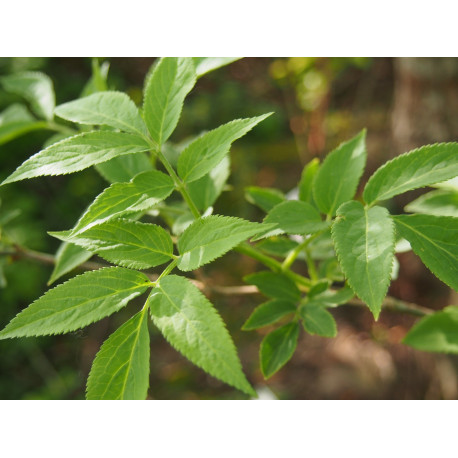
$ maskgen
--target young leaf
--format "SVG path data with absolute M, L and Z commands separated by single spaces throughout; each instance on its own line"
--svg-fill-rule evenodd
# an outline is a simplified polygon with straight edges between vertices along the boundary
M 314 158 L 305 166 L 303 170 L 301 175 L 301 179 L 299 183 L 299 199 L 304 202 L 311 203 L 313 202 L 313 182 L 316 175 L 319 169 L 320 163 L 319 158 Z
M 272 324 L 276 322 L 286 315 L 296 312 L 296 307 L 294 303 L 286 300 L 274 299 L 260 305 L 256 308 L 242 327 L 243 330 L 252 330 Z
M 178 122 L 182 110 L 184 99 L 194 86 L 196 81 L 195 69 L 192 58 L 174 57 L 161 58 L 147 82 L 144 95 L 144 104 L 143 108 L 145 120 L 149 131 L 153 140 L 157 143 L 159 147 L 166 142 L 174 130 Z
M 100 194 L 81 217 L 72 231 L 73 236 L 95 225 L 126 214 L 146 210 L 160 202 L 170 195 L 174 188 L 173 182 L 171 178 L 163 173 L 158 171 L 149 171 L 138 175 L 127 183 L 114 183 Z
M 233 342 L 221 318 L 210 302 L 205 297 L 187 278 L 170 275 L 160 280 L 157 288 L 153 289 L 148 299 L 153 321 L 172 346 L 182 353 L 185 357 L 211 375 L 233 386 L 250 395 L 256 395 L 244 375 Z
M 59 105 L 54 111 L 56 115 L 64 119 L 77 123 L 91 125 L 105 125 L 143 137 L 147 135 L 147 130 L 138 110 L 133 101 L 125 93 L 113 91 L 106 91 L 104 92 L 99 92 L 89 96 Z
M 138 174 L 148 171 L 153 170 L 153 167 L 146 153 L 138 153 L 136 154 L 130 154 L 116 157 L 107 162 L 102 163 L 95 166 L 96 169 L 105 180 L 111 183 L 122 182 L 127 182 L 134 178 Z
M 404 210 L 408 212 L 426 214 L 441 216 L 447 216 L 458 217 L 458 192 L 443 190 L 436 190 L 423 195 L 407 205 Z
M 178 173 L 184 182 L 189 183 L 198 179 L 208 173 L 218 164 L 219 164 L 228 152 L 233 142 L 246 134 L 255 126 L 270 115 L 270 113 L 253 118 L 241 119 L 235 120 L 221 126 L 199 137 L 183 150 L 179 158 L 177 167 Z
M 290 360 L 296 348 L 299 334 L 299 324 L 296 322 L 292 322 L 283 326 L 268 334 L 262 341 L 260 349 L 260 354 L 261 370 L 265 379 L 269 378 L 273 375 Z
M 278 204 L 283 203 L 286 199 L 283 193 L 277 189 L 269 188 L 264 188 L 254 186 L 245 188 L 245 196 L 247 201 L 252 204 L 257 206 L 263 210 L 267 213 Z
M 366 203 L 370 204 L 377 201 L 382 201 L 403 193 L 407 191 L 431 185 L 454 177 L 458 175 L 458 143 L 441 143 L 439 144 L 427 145 L 409 152 L 401 155 L 386 163 L 381 167 L 371 176 L 364 189 L 363 197 Z
M 173 258 L 173 242 L 168 233 L 161 226 L 120 219 L 116 219 L 96 225 L 74 236 L 71 231 L 53 232 L 48 233 L 64 241 L 76 244 L 88 250 L 97 254 L 108 261 L 124 267 L 135 269 L 145 269 L 165 263 Z
M 393 263 L 395 238 L 394 233 L 394 225 L 387 210 L 381 207 L 365 208 L 360 202 L 352 201 L 344 204 L 339 208 L 336 219 L 332 228 L 332 235 L 341 267 L 351 287 L 356 293 L 369 307 L 376 319 L 378 318 L 383 300 L 387 292 Z
M 255 234 L 259 231 L 260 224 L 247 221 L 240 218 L 220 216 L 213 215 L 196 220 L 183 232 L 178 241 L 178 248 L 180 255 L 178 262 L 178 268 L 183 271 L 190 271 L 210 262 L 224 254 L 232 248 Z
M 308 304 L 301 309 L 301 315 L 304 321 L 303 322 L 304 328 L 310 335 L 318 335 L 324 337 L 335 337 L 337 334 L 337 330 L 336 323 L 331 313 L 321 306 L 311 306 Z
M 458 218 L 450 217 L 444 217 L 429 215 L 399 215 L 393 217 L 400 235 L 409 241 L 413 250 L 421 259 L 426 266 L 430 269 L 432 273 L 449 286 L 458 291 Z
M 405 337 L 403 343 L 419 350 L 432 352 L 453 353 L 458 353 L 458 306 L 448 306 L 443 310 L 427 316 L 423 318 L 417 323 L 413 327 Z
M 39 72 L 24 72 L 1 77 L 0 82 L 6 91 L 22 96 L 30 103 L 33 111 L 41 118 L 49 120 L 53 119 L 53 112 L 55 104 L 55 96 L 52 81 L 47 75 Z
M 269 224 L 274 229 L 268 229 L 258 235 L 256 239 L 285 233 L 290 234 L 297 234 L 302 235 L 315 233 L 328 228 L 328 223 L 321 220 L 320 214 L 311 204 L 301 201 L 291 200 L 279 204 L 272 208 L 264 219 L 262 224 Z
M 150 283 L 147 277 L 142 273 L 118 267 L 113 267 L 87 272 L 68 281 L 48 291 L 41 297 L 20 313 L 0 332 L 0 339 L 15 337 L 49 335 L 70 332 L 88 325 L 114 313 L 126 305 L 130 300 L 146 291 Z
M 76 172 L 109 160 L 117 156 L 147 151 L 150 146 L 140 137 L 125 133 L 104 131 L 93 131 L 74 136 L 56 143 L 32 156 L 19 167 L 1 185 L 34 177 L 66 174 Z
M 251 274 L 244 277 L 244 281 L 249 284 L 255 285 L 264 295 L 274 298 L 295 303 L 300 299 L 301 294 L 294 281 L 282 274 L 268 271 L 263 271 Z
M 147 315 L 143 311 L 136 314 L 112 334 L 103 344 L 94 361 L 88 378 L 86 400 L 145 400 L 149 384 L 150 352 L 150 346 L 147 322 Z
M 204 75 L 219 68 L 229 64 L 240 59 L 240 57 L 192 57 L 195 65 L 197 79 Z
M 359 180 L 363 172 L 365 166 L 367 153 L 365 143 L 366 131 L 364 130 L 352 139 L 342 144 L 336 149 L 327 155 L 321 166 L 315 176 L 313 187 L 313 196 L 318 207 L 324 214 L 334 215 L 338 207 L 343 203 L 353 198 L 356 192 Z
M 81 264 L 85 262 L 93 256 L 93 254 L 78 246 L 71 243 L 62 243 L 57 252 L 55 258 L 55 265 L 48 283 L 49 286 L 58 279 L 71 271 Z

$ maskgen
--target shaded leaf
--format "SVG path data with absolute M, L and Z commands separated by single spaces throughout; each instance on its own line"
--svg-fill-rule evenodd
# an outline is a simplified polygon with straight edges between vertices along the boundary
M 318 335 L 324 337 L 335 337 L 337 334 L 337 328 L 336 323 L 331 313 L 321 306 L 313 306 L 306 304 L 301 310 L 301 315 L 303 319 L 303 325 L 305 330 L 312 335 Z
M 260 305 L 256 308 L 242 327 L 243 330 L 252 330 L 272 324 L 289 314 L 296 312 L 296 307 L 294 303 L 285 300 L 275 299 Z
M 288 301 L 295 303 L 300 299 L 301 295 L 300 291 L 293 280 L 283 274 L 267 271 L 263 271 L 251 274 L 244 277 L 244 281 L 249 284 L 255 285 L 265 296 Z
M 134 178 L 138 174 L 148 171 L 153 170 L 153 167 L 146 153 L 139 153 L 135 154 L 130 154 L 116 157 L 108 161 L 95 166 L 96 169 L 106 181 L 111 183 L 122 182 L 127 182 Z
M 301 177 L 299 184 L 299 200 L 312 204 L 313 202 L 313 182 L 316 175 L 319 169 L 320 163 L 319 158 L 314 158 L 305 166 L 302 172 Z
M 245 194 L 246 200 L 252 204 L 257 206 L 266 212 L 269 212 L 272 208 L 286 200 L 285 195 L 280 191 L 276 189 L 270 188 L 264 188 L 253 186 L 245 188 Z
M 55 266 L 48 282 L 48 286 L 64 275 L 70 272 L 81 264 L 85 262 L 93 256 L 93 254 L 78 246 L 71 243 L 62 243 L 57 252 L 55 258 Z

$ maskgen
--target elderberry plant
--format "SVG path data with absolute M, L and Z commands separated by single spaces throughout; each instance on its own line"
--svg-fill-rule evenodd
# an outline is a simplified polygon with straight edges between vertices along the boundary
M 244 374 L 233 342 L 218 312 L 190 278 L 176 272 L 191 272 L 234 249 L 259 261 L 268 268 L 245 277 L 246 282 L 255 286 L 269 299 L 255 309 L 244 325 L 243 330 L 279 325 L 264 337 L 260 350 L 260 368 L 267 379 L 288 362 L 296 348 L 301 326 L 309 333 L 332 338 L 338 332 L 331 308 L 354 301 L 366 304 L 377 320 L 385 300 L 390 282 L 396 272 L 396 250 L 411 248 L 440 280 L 458 290 L 458 207 L 457 200 L 458 143 L 444 143 L 424 146 L 391 160 L 377 170 L 365 185 L 362 197 L 354 198 L 367 159 L 364 130 L 329 153 L 322 163 L 315 159 L 305 166 L 297 190 L 297 199 L 289 200 L 279 190 L 253 187 L 246 189 L 247 199 L 267 213 L 262 223 L 213 214 L 213 205 L 223 189 L 229 174 L 228 154 L 232 143 L 247 133 L 272 113 L 229 122 L 198 137 L 181 149 L 168 141 L 179 120 L 185 98 L 202 75 L 236 59 L 229 58 L 162 58 L 154 64 L 146 79 L 141 110 L 125 93 L 107 90 L 107 67 L 94 61 L 93 76 L 79 99 L 56 107 L 51 80 L 41 73 L 24 73 L 0 78 L 3 89 L 21 95 L 30 105 L 34 115 L 22 105 L 11 106 L 0 115 L 0 143 L 41 127 L 58 132 L 44 149 L 24 162 L 1 185 L 36 177 L 74 173 L 92 166 L 112 184 L 99 194 L 70 230 L 48 233 L 63 242 L 57 253 L 51 284 L 96 254 L 115 265 L 83 273 L 53 288 L 20 313 L 0 332 L 0 339 L 57 334 L 74 331 L 110 315 L 126 306 L 134 298 L 148 292 L 144 306 L 106 340 L 93 361 L 87 384 L 87 399 L 144 399 L 148 392 L 150 347 L 148 325 L 149 317 L 171 345 L 204 371 L 251 396 L 257 396 Z M 404 339 L 407 344 L 426 351 L 458 352 L 458 307 L 450 306 L 419 321 Z M 406 206 L 409 215 L 392 215 L 380 203 L 407 191 L 428 186 L 439 187 Z M 173 191 L 181 194 L 180 215 L 172 211 L 177 204 L 168 202 Z M 298 262 L 306 263 L 308 275 L 304 277 L 291 268 Z M 3 237 L 2 248 L 17 249 L 12 242 Z M 162 265 L 166 266 L 156 275 L 144 271 Z M 162 225 L 141 221 L 153 215 Z M 57 119 L 74 123 L 75 129 Z M 167 173 L 157 170 L 158 162 Z

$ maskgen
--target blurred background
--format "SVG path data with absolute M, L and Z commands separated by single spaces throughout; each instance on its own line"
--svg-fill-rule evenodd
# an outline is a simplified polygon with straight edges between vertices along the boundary
M 367 127 L 368 163 L 361 187 L 377 167 L 394 156 L 427 143 L 458 140 L 458 58 L 318 58 L 294 57 L 290 58 L 246 58 L 202 77 L 186 100 L 181 121 L 171 140 L 177 142 L 236 118 L 255 116 L 272 110 L 276 113 L 232 146 L 230 188 L 215 204 L 215 213 L 242 217 L 260 222 L 264 214 L 244 198 L 246 186 L 274 187 L 288 193 L 297 183 L 304 165 L 314 157 L 322 157 L 340 143 Z M 377 323 L 367 309 L 343 305 L 333 311 L 338 324 L 338 338 L 328 339 L 301 333 L 297 350 L 290 362 L 267 382 L 263 380 L 258 361 L 259 343 L 270 328 L 247 332 L 241 331 L 241 326 L 262 298 L 257 295 L 224 295 L 210 291 L 210 298 L 225 320 L 237 347 L 246 375 L 265 399 L 458 399 L 458 357 L 419 352 L 401 344 L 401 340 L 417 318 L 385 310 Z M 104 340 L 139 307 L 134 301 L 124 310 L 100 322 L 68 335 L 0 341 L 0 399 L 83 399 L 86 379 L 93 359 Z M 7 229 L 21 245 L 50 254 L 55 253 L 59 245 L 46 231 L 70 229 L 86 206 L 108 185 L 95 170 L 90 169 L 69 176 L 47 177 L 16 183 L 0 188 L 0 216 L 18 213 Z M 151 327 L 151 366 L 149 399 L 246 399 L 245 395 L 210 377 L 183 358 Z M 32 261 L 2 257 L 0 263 L 0 324 L 2 328 L 20 311 L 45 292 L 52 267 Z M 53 79 L 58 104 L 77 98 L 91 75 L 91 60 L 87 58 L 0 58 L 0 76 L 26 70 L 41 70 Z M 389 295 L 433 309 L 458 303 L 456 296 L 427 270 L 411 251 L 397 255 L 400 265 L 398 279 L 391 284 Z M 126 91 L 137 104 L 141 104 L 143 80 L 155 58 L 110 58 L 109 88 Z M 200 271 L 200 277 L 215 285 L 241 285 L 243 276 L 258 268 L 254 260 L 235 253 L 230 253 Z M 27 158 L 38 151 L 52 132 L 35 131 L 0 145 L 0 181 L 8 175 Z M 405 205 L 426 191 L 418 189 L 387 203 L 393 213 L 402 213 Z M 0 90 L 0 112 L 18 99 Z

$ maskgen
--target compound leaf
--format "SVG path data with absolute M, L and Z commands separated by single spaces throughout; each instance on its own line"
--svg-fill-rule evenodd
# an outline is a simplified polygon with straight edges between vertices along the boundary
M 318 335 L 324 337 L 335 337 L 337 334 L 337 328 L 335 320 L 331 313 L 321 306 L 314 306 L 307 304 L 301 309 L 301 315 L 303 319 L 303 325 L 305 330 L 312 335 Z
M 77 123 L 91 125 L 105 125 L 143 137 L 147 135 L 147 129 L 138 109 L 128 95 L 122 92 L 110 91 L 96 93 L 58 106 L 54 111 L 56 115 L 64 119 Z
M 66 174 L 76 172 L 109 160 L 117 156 L 147 151 L 149 147 L 145 141 L 137 136 L 125 133 L 104 131 L 94 131 L 77 135 L 58 142 L 32 156 L 19 167 L 1 185 L 34 177 Z
M 174 190 L 174 185 L 172 179 L 163 173 L 158 171 L 150 171 L 139 174 L 129 182 L 125 183 L 114 183 L 100 194 L 81 217 L 72 231 L 74 235 L 85 230 L 94 225 L 130 213 L 146 210 L 165 199 Z
M 160 146 L 166 142 L 174 130 L 178 122 L 182 109 L 185 98 L 195 85 L 196 79 L 195 70 L 192 58 L 174 57 L 166 57 L 160 59 L 148 80 L 145 89 L 143 110 L 146 123 L 152 138 Z
M 272 324 L 289 314 L 296 312 L 296 307 L 294 303 L 286 300 L 274 299 L 258 306 L 253 312 L 242 327 L 243 330 L 252 330 Z
M 148 300 L 153 321 L 172 346 L 182 353 L 185 357 L 211 375 L 251 395 L 255 394 L 243 373 L 234 344 L 221 318 L 213 306 L 197 288 L 186 278 L 173 275 L 169 275 L 161 280 L 159 284 L 151 293 Z
M 76 244 L 88 250 L 97 254 L 108 261 L 124 267 L 135 269 L 145 269 L 165 263 L 173 257 L 173 242 L 168 233 L 160 226 L 121 219 L 117 219 L 104 222 L 76 235 L 72 235 L 71 231 L 53 232 L 48 232 L 61 240 Z
M 447 216 L 458 217 L 458 191 L 438 190 L 435 191 L 432 191 L 421 196 L 406 206 L 404 210 L 408 212 L 426 214 L 441 216 Z
M 382 201 L 405 192 L 411 190 L 427 186 L 447 180 L 458 175 L 458 143 L 441 143 L 439 144 L 427 145 L 409 152 L 401 155 L 386 163 L 373 174 L 367 183 L 364 190 L 363 197 L 366 203 L 370 204 L 376 201 Z
M 23 72 L 1 77 L 0 82 L 6 91 L 21 96 L 29 102 L 34 113 L 41 118 L 49 120 L 53 119 L 53 112 L 55 105 L 55 96 L 52 81 L 47 75 L 39 72 Z
M 433 352 L 454 353 L 458 353 L 458 306 L 448 306 L 443 310 L 427 316 L 423 318 L 417 323 L 413 327 L 403 339 L 403 343 L 419 350 Z
M 81 247 L 72 243 L 62 243 L 57 252 L 55 258 L 55 265 L 53 271 L 47 285 L 53 284 L 58 279 L 71 271 L 92 257 L 93 253 L 87 251 Z
M 260 349 L 260 354 L 261 370 L 265 379 L 269 378 L 274 374 L 290 360 L 296 348 L 299 334 L 299 324 L 296 322 L 292 322 L 283 326 L 268 334 L 262 341 Z
M 48 291 L 15 317 L 0 333 L 0 339 L 15 337 L 49 335 L 70 332 L 88 325 L 114 313 L 126 305 L 129 301 L 146 291 L 150 283 L 147 277 L 139 272 L 118 267 L 112 267 L 84 273 Z
M 378 318 L 383 300 L 387 292 L 393 263 L 395 239 L 393 222 L 387 210 L 381 207 L 364 208 L 360 202 L 352 201 L 344 204 L 338 209 L 337 216 L 332 228 L 332 235 L 341 267 L 350 285 L 355 292 L 369 307 L 376 319 Z
M 393 217 L 400 235 L 409 241 L 413 250 L 421 259 L 426 266 L 430 269 L 432 273 L 449 286 L 458 291 L 458 218 L 444 216 L 422 215 L 399 215 Z
M 244 282 L 254 285 L 265 295 L 272 298 L 296 302 L 300 299 L 301 294 L 294 281 L 288 277 L 280 273 L 276 273 L 268 271 L 262 271 L 244 277 Z
M 260 227 L 259 223 L 253 223 L 240 218 L 220 216 L 213 215 L 196 220 L 183 232 L 178 241 L 178 248 L 180 255 L 178 262 L 178 268 L 183 271 L 191 271 L 221 256 L 238 244 L 257 233 Z
M 270 113 L 253 118 L 241 119 L 232 121 L 204 134 L 195 140 L 183 150 L 178 160 L 177 170 L 179 175 L 185 183 L 189 183 L 198 179 L 208 173 L 218 164 L 219 164 L 228 152 L 232 143 L 247 133 L 260 122 L 272 114 Z
M 120 327 L 105 341 L 95 358 L 88 378 L 86 400 L 145 400 L 149 384 L 150 350 L 149 336 L 146 313 L 140 311 Z
M 343 143 L 330 153 L 326 157 L 315 176 L 313 187 L 313 197 L 319 209 L 325 214 L 334 215 L 338 207 L 343 203 L 352 199 L 356 192 L 359 180 L 364 170 L 367 155 L 365 143 L 366 131 L 364 130 L 352 139 Z

